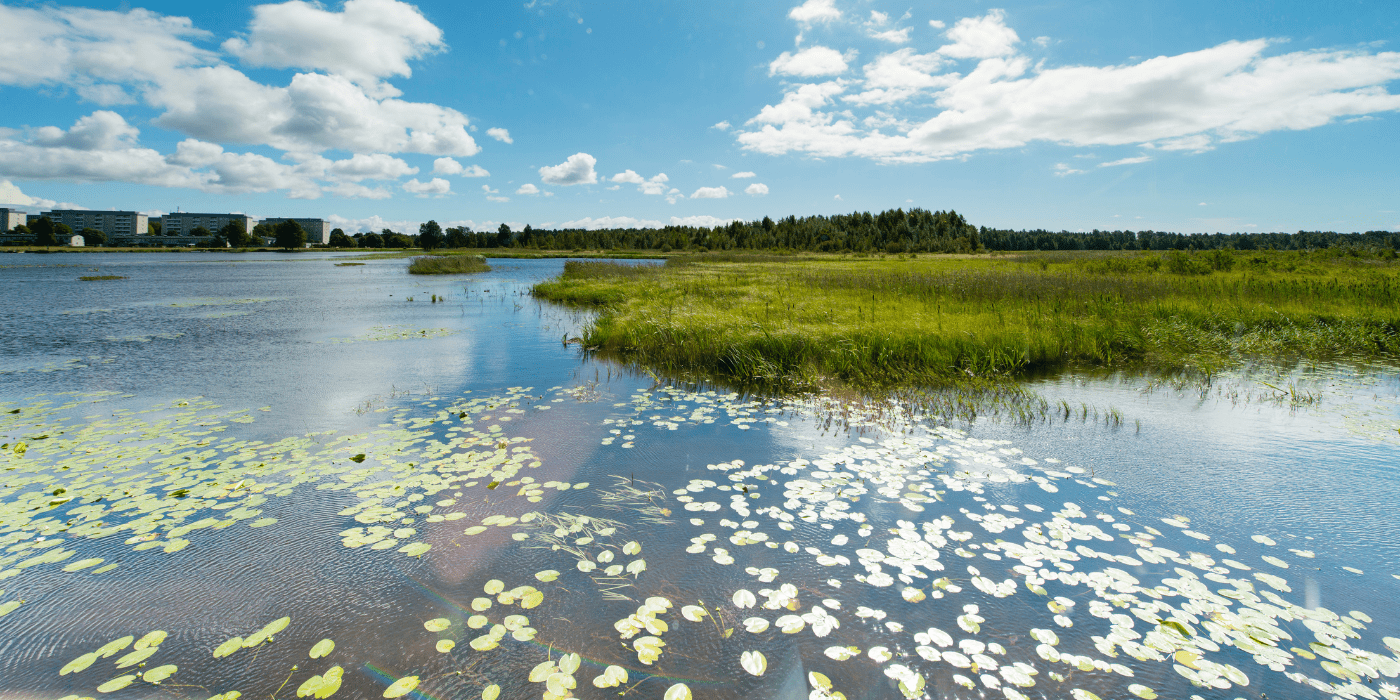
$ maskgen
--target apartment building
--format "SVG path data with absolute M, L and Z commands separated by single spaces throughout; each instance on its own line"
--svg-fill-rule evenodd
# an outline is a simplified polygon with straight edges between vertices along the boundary
M 20 225 L 27 225 L 27 212 L 17 210 L 8 208 L 0 208 L 0 233 L 5 233 Z
M 147 233 L 148 219 L 146 214 L 133 211 L 58 210 L 53 210 L 42 214 L 55 223 L 61 223 L 70 227 L 75 234 L 86 228 L 92 228 L 102 232 L 109 238 L 141 235 Z
M 331 228 L 330 222 L 317 218 L 289 218 L 301 226 L 307 235 L 307 243 L 312 245 L 319 244 L 328 244 Z M 274 227 L 283 221 L 290 220 L 287 218 L 267 218 L 260 222 Z
M 237 223 L 246 233 L 250 233 L 254 227 L 258 223 L 256 219 L 243 214 L 225 213 L 199 213 L 176 212 L 166 214 L 162 219 L 162 236 L 189 236 L 195 228 L 202 227 L 215 234 L 231 222 Z

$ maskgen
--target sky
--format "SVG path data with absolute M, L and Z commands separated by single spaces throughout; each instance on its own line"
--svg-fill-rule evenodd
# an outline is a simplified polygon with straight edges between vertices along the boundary
M 1018 229 L 1218 232 L 1400 230 L 1400 4 L 1392 0 L 1231 1 L 1087 0 L 892 2 L 873 0 L 654 2 L 348 0 L 342 3 L 124 2 L 0 2 L 0 204 L 36 212 L 51 207 L 322 217 L 347 230 L 415 230 L 422 220 L 475 227 L 641 227 L 919 207 L 960 212 L 974 225 Z

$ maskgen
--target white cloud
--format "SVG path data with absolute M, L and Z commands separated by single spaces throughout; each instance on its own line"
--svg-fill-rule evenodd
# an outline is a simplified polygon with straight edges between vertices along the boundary
M 416 152 L 437 155 L 473 156 L 479 149 L 467 132 L 468 120 L 461 112 L 433 104 L 391 99 L 398 92 L 378 79 L 390 75 L 408 75 L 407 60 L 437 46 L 433 27 L 408 5 L 387 0 L 351 0 L 342 13 L 330 13 L 303 2 L 260 6 L 248 36 L 232 44 L 249 62 L 310 67 L 327 73 L 297 73 L 285 87 L 265 85 L 221 62 L 218 55 L 195 46 L 191 41 L 209 36 L 185 18 L 168 17 L 140 9 L 120 12 L 49 5 L 31 9 L 0 5 L 0 85 L 71 88 L 85 99 L 105 104 L 124 104 L 139 100 L 161 112 L 153 122 L 205 141 L 268 145 L 284 151 L 305 152 L 339 149 L 360 153 Z M 308 29 L 293 42 L 273 42 L 278 31 L 266 18 L 290 12 L 300 21 L 329 21 L 340 29 Z M 371 39 L 354 43 L 349 53 L 344 42 L 325 37 L 344 28 L 347 38 L 363 35 L 336 23 L 360 24 L 376 12 L 382 14 Z
M 928 23 L 930 27 L 940 30 L 946 28 L 946 23 L 942 21 L 938 20 L 930 20 Z
M 518 195 L 524 194 L 527 195 L 537 195 L 541 193 L 538 187 L 531 183 L 527 183 L 519 187 L 514 193 Z
M 613 229 L 635 229 L 660 228 L 664 226 L 663 222 L 658 220 L 640 219 L 628 216 L 616 217 L 607 216 L 598 218 L 588 217 L 559 224 L 560 229 L 606 230 Z
M 792 8 L 788 14 L 789 18 L 805 24 L 830 22 L 840 19 L 842 15 L 841 11 L 835 7 L 834 0 L 807 0 L 802 5 Z
M 732 193 L 723 186 L 717 187 L 702 187 L 696 190 L 690 197 L 692 199 L 719 199 L 728 198 Z
M 1015 54 L 1015 44 L 1019 42 L 1019 38 L 1015 31 L 1005 25 L 1005 11 L 993 9 L 982 17 L 960 19 L 945 35 L 955 43 L 940 48 L 939 53 L 955 58 L 973 58 L 982 59 Z
M 415 6 L 395 0 L 346 0 L 340 13 L 328 11 L 313 3 L 292 0 L 284 3 L 253 6 L 253 19 L 245 36 L 224 41 L 223 48 L 249 66 L 315 70 L 345 77 L 376 96 L 385 97 L 400 95 L 398 90 L 379 81 L 390 76 L 411 76 L 408 61 L 444 47 L 441 30 L 425 18 Z
M 770 64 L 770 75 L 781 74 L 808 77 L 839 74 L 846 71 L 849 58 L 830 48 L 819 46 L 813 46 L 795 53 L 784 52 Z
M 710 128 L 719 130 L 723 131 L 727 130 L 731 128 L 730 122 L 726 120 L 727 121 L 722 121 L 715 124 Z
M 454 159 L 449 157 L 442 157 L 434 160 L 433 174 L 448 175 L 462 175 L 466 170 L 462 164 Z M 471 167 L 481 171 L 481 176 L 485 176 L 490 174 L 474 165 Z
M 837 194 L 832 198 L 836 201 L 841 201 L 842 199 L 841 195 Z
M 666 193 L 665 198 L 668 203 L 673 205 L 678 201 L 685 198 L 684 194 L 678 189 L 672 188 Z
M 488 201 L 499 202 L 506 202 L 510 201 L 510 197 L 500 196 L 498 189 L 493 189 L 488 185 L 482 185 L 481 187 Z
M 127 124 L 124 118 L 114 112 L 100 110 L 77 120 L 73 126 L 66 131 L 57 127 L 49 126 L 41 127 L 35 131 L 34 142 L 41 146 L 70 148 L 78 150 L 107 150 L 122 147 L 129 147 L 135 143 L 139 130 Z
M 609 181 L 623 183 L 639 184 L 646 181 L 642 176 L 627 168 L 623 173 L 618 173 L 611 177 Z
M 670 216 L 670 225 L 675 226 L 682 226 L 706 228 L 712 228 L 721 226 L 725 226 L 733 222 L 743 220 L 738 218 L 721 218 L 708 215 L 697 215 L 693 216 L 681 217 Z
M 744 192 L 752 196 L 757 196 L 766 195 L 769 193 L 769 189 L 765 184 L 759 183 L 754 183 L 746 187 Z
M 919 54 L 908 48 L 885 54 L 864 66 L 864 80 L 844 79 L 786 87 L 781 102 L 763 107 L 735 137 L 743 148 L 768 154 L 803 153 L 820 157 L 858 156 L 886 162 L 915 162 L 961 157 L 979 150 L 1017 148 L 1036 141 L 1075 146 L 1137 145 L 1146 149 L 1200 151 L 1272 131 L 1308 129 L 1354 117 L 1400 110 L 1400 96 L 1386 92 L 1385 85 L 1400 78 L 1400 53 L 1353 49 L 1311 50 L 1268 56 L 1269 40 L 1233 41 L 1198 51 L 1122 65 L 1046 67 L 1015 51 L 1014 32 L 1004 26 L 1000 12 L 960 22 L 947 33 L 956 41 L 938 54 Z M 985 54 L 968 73 L 951 72 L 944 57 L 955 58 Z M 834 106 L 837 99 L 853 107 L 879 106 L 874 114 L 860 115 Z
M 910 42 L 911 27 L 896 29 L 892 29 L 880 32 L 873 32 L 869 35 L 873 38 L 883 41 L 896 44 L 902 44 Z
M 431 195 L 441 196 L 450 193 L 451 186 L 448 180 L 441 178 L 433 178 L 427 182 L 421 182 L 415 178 L 403 183 L 403 189 L 408 192 L 424 197 Z
M 1061 177 L 1063 177 L 1074 174 L 1081 174 L 1086 172 L 1082 170 L 1073 168 L 1067 164 L 1063 163 L 1057 163 L 1055 166 L 1054 175 Z
M 24 193 L 8 179 L 0 179 L 0 203 L 20 207 L 52 208 L 57 203 L 53 200 L 33 197 Z
M 1110 167 L 1123 165 L 1138 164 L 1148 162 L 1152 160 L 1152 158 L 1148 156 L 1140 156 L 1136 157 L 1129 157 L 1113 161 L 1100 163 L 1098 167 Z
M 356 183 L 345 182 L 336 184 L 326 188 L 325 191 L 340 197 L 350 199 L 391 199 L 394 194 L 384 187 L 370 187 Z
M 593 184 L 597 182 L 597 174 L 594 168 L 598 160 L 589 154 L 581 152 L 568 157 L 564 163 L 553 166 L 546 166 L 538 169 L 543 183 L 565 186 L 583 184 Z
M 405 161 L 385 154 L 355 154 L 349 159 L 333 161 L 316 156 L 314 160 L 323 165 L 325 175 L 333 179 L 355 182 L 366 179 L 397 179 L 404 176 L 417 174 L 420 169 L 408 165 Z
M 487 129 L 487 134 L 494 139 L 509 144 L 513 144 L 513 140 L 509 133 L 509 131 L 504 128 L 495 127 Z
M 732 175 L 731 178 L 738 179 L 743 179 L 756 177 L 756 174 L 753 172 L 745 171 L 743 172 L 739 172 Z

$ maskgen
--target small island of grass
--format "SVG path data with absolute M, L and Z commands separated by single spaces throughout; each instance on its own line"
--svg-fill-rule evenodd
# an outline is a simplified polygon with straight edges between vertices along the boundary
M 126 276 L 110 275 L 98 275 L 94 276 L 80 276 L 79 281 L 98 281 L 113 280 L 126 279 Z
M 476 255 L 447 255 L 443 256 L 423 256 L 414 258 L 408 269 L 409 274 L 462 274 L 486 272 L 491 269 L 482 256 Z

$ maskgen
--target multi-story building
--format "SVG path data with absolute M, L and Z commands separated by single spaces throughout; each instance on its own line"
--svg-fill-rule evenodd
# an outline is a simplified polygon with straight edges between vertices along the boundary
M 27 213 L 9 208 L 0 208 L 0 233 L 5 233 L 20 225 L 27 225 Z
M 124 238 L 147 233 L 148 219 L 146 214 L 133 211 L 60 210 L 53 210 L 42 214 L 55 223 L 65 224 L 76 234 L 87 228 L 92 228 L 102 232 L 109 238 Z
M 242 227 L 245 233 L 250 233 L 256 224 L 257 220 L 244 214 L 224 213 L 197 213 L 176 212 L 166 214 L 162 220 L 162 236 L 190 236 L 192 231 L 198 227 L 203 227 L 212 233 L 216 234 L 232 221 Z
M 330 223 L 322 219 L 316 218 L 266 218 L 261 222 L 274 227 L 283 221 L 292 220 L 299 224 L 306 233 L 308 244 L 328 244 L 330 235 L 331 227 Z

